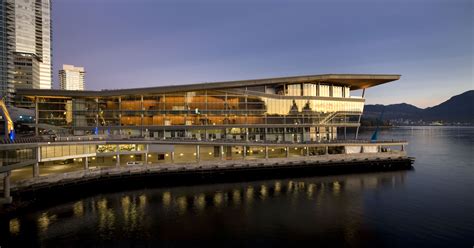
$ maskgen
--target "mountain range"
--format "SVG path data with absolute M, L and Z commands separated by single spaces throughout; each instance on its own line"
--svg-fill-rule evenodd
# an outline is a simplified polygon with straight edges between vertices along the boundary
M 382 105 L 378 104 L 374 105 L 364 105 L 363 122 L 367 123 L 378 119 L 382 116 L 384 122 L 388 121 L 391 123 L 401 124 L 403 123 L 408 124 L 437 122 L 447 124 L 455 124 L 459 123 L 466 124 L 474 124 L 474 90 L 470 90 L 458 95 L 452 97 L 448 100 L 438 105 L 422 109 L 412 105 L 405 103 L 386 105 Z M 383 117 L 381 114 L 383 111 Z

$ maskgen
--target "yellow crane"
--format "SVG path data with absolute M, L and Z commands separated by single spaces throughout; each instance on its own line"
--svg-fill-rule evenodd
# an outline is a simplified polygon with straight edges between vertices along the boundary
M 4 119 L 5 119 L 5 124 L 6 128 L 5 133 L 6 138 L 10 138 L 12 141 L 14 138 L 14 124 L 11 118 L 7 108 L 3 100 L 4 99 L 0 99 L 0 107 L 2 111 Z

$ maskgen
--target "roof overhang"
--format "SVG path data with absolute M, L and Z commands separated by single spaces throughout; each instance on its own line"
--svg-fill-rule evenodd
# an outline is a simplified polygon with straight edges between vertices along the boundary
M 182 91 L 211 90 L 221 90 L 227 88 L 249 87 L 256 86 L 277 84 L 311 82 L 330 83 L 340 85 L 349 86 L 351 90 L 355 90 L 368 88 L 400 79 L 401 75 L 391 74 L 324 74 L 322 75 L 313 75 L 285 77 L 231 81 L 213 82 L 209 82 L 190 84 L 164 86 L 140 88 L 121 89 L 92 91 L 77 91 L 59 90 L 53 89 L 49 90 L 43 89 L 17 89 L 17 94 L 27 96 L 62 96 L 66 97 L 71 96 L 87 97 L 100 96 L 115 96 L 124 95 L 145 94 L 168 93 Z

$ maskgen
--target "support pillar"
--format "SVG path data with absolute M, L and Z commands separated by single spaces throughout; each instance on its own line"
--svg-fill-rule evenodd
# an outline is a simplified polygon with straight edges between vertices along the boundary
M 269 157 L 268 150 L 268 146 L 265 146 L 265 159 L 268 159 Z
M 33 164 L 33 177 L 38 177 L 39 175 L 39 162 L 37 162 Z
M 289 158 L 289 147 L 284 148 L 286 149 L 286 158 Z
M 39 134 L 39 130 L 38 126 L 39 122 L 39 101 L 38 97 L 35 97 L 35 135 L 38 136 Z M 6 128 L 5 130 L 7 130 Z
M 305 147 L 306 150 L 305 153 L 306 156 L 309 156 L 309 147 Z
M 36 161 L 38 161 L 34 164 L 33 165 L 33 177 L 38 177 L 40 173 L 39 172 L 39 162 L 41 159 L 41 154 L 39 145 L 36 149 Z
M 199 162 L 200 162 L 200 146 L 198 145 L 196 145 L 196 161 Z
M 328 146 L 324 147 L 326 148 L 325 153 L 327 156 L 328 154 Z
M 358 139 L 358 135 L 360 124 L 362 113 L 363 112 L 361 112 L 358 119 L 358 125 L 356 130 L 355 137 L 356 141 Z M 364 98 L 365 94 L 365 87 L 362 92 L 362 98 Z
M 85 157 L 84 160 L 84 170 L 88 170 L 89 169 L 88 158 L 89 157 Z
M 4 193 L 4 197 L 8 203 L 11 203 L 12 199 L 10 192 L 10 178 L 11 172 L 9 171 L 4 173 L 3 183 Z
M 120 167 L 120 148 L 118 144 L 116 146 L 116 167 Z
M 405 151 L 405 145 L 401 145 L 401 150 L 402 152 Z
M 220 146 L 219 150 L 220 154 L 220 160 L 224 160 L 224 146 Z
M 243 146 L 243 159 L 245 159 L 247 154 L 247 150 L 246 146 Z
M 147 165 L 148 163 L 148 153 L 145 153 L 144 155 L 145 159 L 144 160 L 144 164 Z
M 170 157 L 171 155 L 171 162 L 174 163 L 175 159 L 175 153 L 176 152 L 172 151 Z

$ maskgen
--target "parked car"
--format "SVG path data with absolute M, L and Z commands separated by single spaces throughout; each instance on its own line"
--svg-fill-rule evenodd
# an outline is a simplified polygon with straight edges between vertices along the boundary
M 143 162 L 141 161 L 130 161 L 126 162 L 126 165 L 143 165 Z

